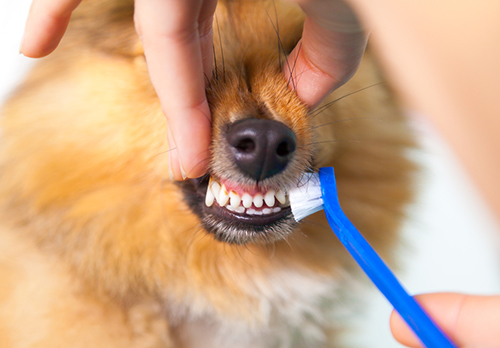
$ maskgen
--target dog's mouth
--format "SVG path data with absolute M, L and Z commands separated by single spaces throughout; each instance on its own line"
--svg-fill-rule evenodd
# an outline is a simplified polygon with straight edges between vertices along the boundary
M 205 198 L 205 205 L 207 209 L 211 210 L 216 214 L 223 214 L 232 218 L 241 220 L 249 224 L 258 225 L 265 225 L 275 221 L 283 216 L 290 208 L 287 194 L 280 189 L 277 190 L 273 189 L 262 190 L 257 187 L 251 187 L 245 188 L 227 181 L 217 180 L 210 176 Z
M 226 179 L 207 175 L 201 178 L 188 180 L 179 184 L 183 191 L 185 199 L 191 209 L 198 215 L 206 230 L 214 235 L 218 240 L 229 243 L 243 244 L 249 242 L 271 242 L 283 238 L 291 232 L 296 225 L 295 221 L 292 216 L 287 192 L 278 188 L 264 188 L 257 186 L 244 186 Z

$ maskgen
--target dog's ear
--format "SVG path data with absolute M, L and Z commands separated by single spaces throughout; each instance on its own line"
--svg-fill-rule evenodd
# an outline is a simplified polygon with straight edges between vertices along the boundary
M 143 54 L 142 46 L 135 30 L 134 23 L 134 0 L 84 0 L 81 4 L 73 13 L 68 32 L 64 40 L 65 46 L 75 46 L 80 50 L 83 48 L 96 49 L 108 54 L 127 56 L 135 56 Z

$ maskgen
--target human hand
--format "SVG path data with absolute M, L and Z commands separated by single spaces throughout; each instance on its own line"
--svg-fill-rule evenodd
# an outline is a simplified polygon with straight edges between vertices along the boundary
M 217 0 L 136 0 L 134 17 L 137 31 L 142 40 L 150 76 L 159 98 L 168 123 L 168 135 L 171 176 L 176 179 L 191 178 L 201 176 L 206 172 L 211 123 L 210 113 L 205 93 L 204 73 L 210 77 L 212 68 L 212 22 Z M 36 58 L 48 55 L 57 47 L 68 25 L 72 13 L 82 0 L 33 0 L 26 26 L 21 51 L 26 56 Z
M 435 293 L 416 296 L 419 302 L 436 322 L 449 336 L 459 347 L 476 347 L 489 348 L 500 347 L 500 332 L 497 325 L 500 321 L 500 296 L 476 296 L 452 293 Z M 394 337 L 401 343 L 409 347 L 422 347 L 418 340 L 397 312 L 393 312 L 390 319 L 391 329 Z
M 204 90 L 204 73 L 209 77 L 212 67 L 212 21 L 217 0 L 136 0 L 135 17 L 136 27 L 143 44 L 150 75 L 168 122 L 168 141 L 171 146 L 170 157 L 171 176 L 178 180 L 202 175 L 206 171 L 210 133 L 210 113 Z M 341 0 L 292 0 L 298 2 L 307 15 L 303 38 L 289 57 L 290 64 L 285 64 L 284 73 L 288 78 L 291 72 L 297 83 L 293 85 L 301 99 L 312 108 L 334 89 L 346 82 L 355 73 L 366 45 L 366 37 L 351 10 Z M 49 54 L 56 48 L 66 29 L 72 12 L 82 0 L 34 0 L 28 18 L 21 48 L 22 53 L 29 57 L 41 57 Z M 295 66 L 292 72 L 287 66 Z
M 359 65 L 367 43 L 367 36 L 351 8 L 343 0 L 289 0 L 296 2 L 306 14 L 306 18 L 302 38 L 288 58 L 288 62 L 283 68 L 287 80 L 291 76 L 296 83 L 290 84 L 296 91 L 301 100 L 313 108 L 325 97 L 331 92 L 349 80 L 356 71 Z

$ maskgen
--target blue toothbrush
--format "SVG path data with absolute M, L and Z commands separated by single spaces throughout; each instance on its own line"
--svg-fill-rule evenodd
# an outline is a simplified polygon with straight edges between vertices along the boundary
M 393 306 L 417 336 L 426 348 L 446 348 L 457 347 L 443 332 L 422 308 L 416 300 L 408 294 L 388 267 L 345 215 L 342 210 L 338 199 L 334 171 L 331 167 L 320 168 L 319 174 L 309 173 L 304 176 L 296 189 L 290 190 L 289 195 L 292 212 L 296 221 L 324 208 L 329 225 L 342 243 L 372 281 Z

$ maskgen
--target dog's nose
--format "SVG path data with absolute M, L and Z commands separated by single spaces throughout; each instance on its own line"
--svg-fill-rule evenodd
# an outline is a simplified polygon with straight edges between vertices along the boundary
M 227 133 L 227 140 L 230 146 L 234 159 L 235 163 L 244 174 L 253 179 L 260 181 L 273 176 L 283 171 L 292 158 L 296 147 L 296 138 L 292 130 L 282 123 L 277 121 L 253 118 L 238 121 L 231 125 Z

